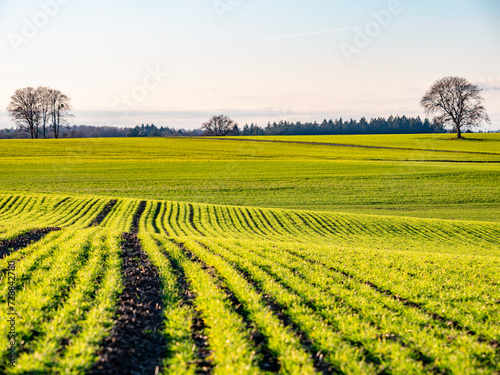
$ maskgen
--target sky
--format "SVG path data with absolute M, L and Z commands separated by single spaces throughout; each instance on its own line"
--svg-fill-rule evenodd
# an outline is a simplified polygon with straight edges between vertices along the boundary
M 484 89 L 485 104 L 493 123 L 483 129 L 500 129 L 500 1 L 494 0 L 165 0 L 134 1 L 130 0 L 0 0 L 0 127 L 14 127 L 5 109 L 15 89 L 31 86 L 48 86 L 60 90 L 71 98 L 75 117 L 72 124 L 124 126 L 152 123 L 158 126 L 197 128 L 212 115 L 227 114 L 241 125 L 254 122 L 262 126 L 269 121 L 319 121 L 332 118 L 353 118 L 398 115 L 425 116 L 418 102 L 434 81 L 446 76 L 463 76 Z

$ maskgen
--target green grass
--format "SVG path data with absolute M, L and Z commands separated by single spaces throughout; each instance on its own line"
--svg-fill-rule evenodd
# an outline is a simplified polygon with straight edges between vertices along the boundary
M 209 362 L 215 375 L 273 373 L 265 361 L 276 361 L 280 374 L 311 374 L 326 368 L 334 374 L 498 374 L 500 370 L 500 291 L 500 153 L 497 135 L 471 135 L 482 140 L 453 141 L 444 135 L 307 137 L 279 137 L 280 143 L 210 139 L 139 139 L 2 141 L 0 151 L 0 241 L 9 240 L 34 229 L 57 226 L 62 228 L 0 260 L 0 331 L 9 331 L 7 296 L 12 287 L 7 276 L 10 265 L 15 264 L 17 366 L 7 367 L 7 351 L 1 352 L 0 372 L 11 374 L 87 374 L 96 360 L 102 340 L 109 334 L 122 285 L 121 234 L 130 231 L 141 200 L 147 201 L 139 222 L 139 238 L 161 281 L 167 348 L 161 358 L 163 374 L 195 374 Z M 88 228 L 112 198 L 116 204 L 97 227 Z M 383 149 L 290 142 L 337 143 L 390 147 Z M 206 359 L 196 349 L 201 336 L 206 342 Z M 0 346 L 8 347 L 7 335 L 0 335 Z
M 500 143 L 495 135 L 473 135 L 484 138 L 474 150 L 485 149 L 487 153 L 454 153 L 396 149 L 374 149 L 286 143 L 270 143 L 204 139 L 136 139 L 1 141 L 0 156 L 0 190 L 36 193 L 59 193 L 154 199 L 203 203 L 348 212 L 471 220 L 500 221 Z M 463 147 L 461 141 L 435 140 L 445 135 L 406 136 L 362 136 L 370 143 L 408 146 L 418 137 L 432 143 L 444 144 L 449 149 L 460 151 Z M 358 136 L 342 137 L 348 143 L 358 142 Z
M 485 153 L 500 154 L 500 133 L 470 134 L 463 134 L 463 139 L 456 139 L 456 134 L 446 134 L 386 135 L 339 135 L 317 136 L 274 136 L 244 137 L 230 137 L 237 139 L 271 140 L 291 142 L 302 142 L 325 143 L 362 146 L 377 147 L 386 147 L 406 149 L 427 150 L 443 150 L 456 152 L 459 151 Z
M 51 235 L 39 243 L 35 244 L 0 261 L 0 268 L 5 269 L 8 262 L 16 261 L 15 275 L 16 279 L 16 338 L 18 345 L 17 364 L 15 368 L 5 367 L 7 352 L 2 353 L 2 368 L 5 373 L 19 374 L 36 373 L 80 373 L 92 363 L 100 341 L 106 335 L 106 329 L 112 322 L 114 302 L 119 286 L 119 251 L 117 236 L 97 229 L 85 230 L 73 230 Z M 0 328 L 6 333 L 8 322 L 6 296 L 7 280 L 5 276 L 2 280 L 1 317 Z M 7 337 L 3 334 L 0 338 L 2 347 L 7 347 Z
M 253 341 L 254 332 L 260 332 L 270 353 L 277 358 L 282 373 L 312 373 L 319 357 L 333 369 L 347 374 L 408 373 L 492 374 L 498 372 L 499 354 L 495 345 L 500 339 L 498 281 L 500 277 L 500 223 L 399 217 L 297 210 L 270 209 L 149 200 L 139 222 L 140 237 L 146 252 L 158 270 L 162 283 L 166 322 L 164 332 L 169 344 L 163 359 L 163 373 L 195 373 L 198 361 L 190 328 L 195 315 L 203 319 L 215 374 L 266 373 L 259 365 L 264 358 L 261 345 Z M 99 345 L 111 325 L 117 296 L 121 288 L 119 249 L 120 233 L 129 231 L 140 200 L 121 198 L 98 228 L 86 228 L 109 200 L 89 197 L 75 198 L 53 195 L 0 195 L 0 225 L 5 230 L 3 238 L 10 238 L 31 228 L 58 225 L 64 229 L 1 260 L 0 267 L 5 270 L 12 261 L 16 261 L 16 285 L 18 304 L 18 365 L 14 368 L 1 368 L 8 373 L 86 373 L 95 360 Z M 6 313 L 7 277 L 2 278 L 0 300 L 0 328 L 6 331 L 8 323 Z M 193 297 L 192 304 L 185 303 L 186 287 Z M 185 277 L 185 287 L 177 282 Z

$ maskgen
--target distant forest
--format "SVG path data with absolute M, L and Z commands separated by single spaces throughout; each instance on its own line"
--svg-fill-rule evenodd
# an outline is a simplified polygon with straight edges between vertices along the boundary
M 374 118 L 368 121 L 363 117 L 359 121 L 351 119 L 345 122 L 342 118 L 335 120 L 325 120 L 321 123 L 303 123 L 299 122 L 295 123 L 284 121 L 270 123 L 264 128 L 252 124 L 236 130 L 237 135 L 329 135 L 352 134 L 400 134 L 423 133 L 436 133 L 445 132 L 444 127 L 434 125 L 427 119 L 423 120 L 419 117 L 415 118 L 409 118 L 405 116 L 399 117 L 390 116 L 389 118 Z
M 341 119 L 318 122 L 295 122 L 284 121 L 269 123 L 264 127 L 253 124 L 246 124 L 242 127 L 237 125 L 227 134 L 232 136 L 243 135 L 320 135 L 359 134 L 406 134 L 429 133 L 442 133 L 448 131 L 442 126 L 436 126 L 427 119 L 411 118 L 404 116 L 391 116 L 387 118 L 374 118 L 368 121 L 364 118 L 357 120 L 352 119 L 345 121 Z M 60 128 L 60 138 L 89 138 L 112 137 L 171 137 L 204 136 L 203 130 L 199 129 L 192 130 L 178 129 L 167 127 L 158 127 L 153 124 L 143 125 L 132 128 L 120 127 L 76 125 Z M 30 136 L 27 132 L 15 128 L 11 129 L 0 129 L 0 139 L 24 139 Z

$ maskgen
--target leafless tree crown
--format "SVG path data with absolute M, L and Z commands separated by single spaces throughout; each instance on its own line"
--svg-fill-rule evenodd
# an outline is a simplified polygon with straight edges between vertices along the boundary
M 217 115 L 219 116 L 214 116 L 208 121 L 202 124 L 202 128 L 205 135 L 214 136 L 224 136 L 229 134 L 237 124 L 233 120 L 228 117 L 224 115 Z
M 72 116 L 70 98 L 58 90 L 52 89 L 48 87 L 40 87 L 36 88 L 30 87 L 15 90 L 7 110 L 18 127 L 22 130 L 29 132 L 32 138 L 38 138 L 41 129 L 43 138 L 45 138 L 47 130 L 51 129 L 55 138 L 59 137 L 61 126 L 67 125 L 69 120 Z
M 422 99 L 421 104 L 425 110 L 426 114 L 431 115 L 437 114 L 434 118 L 434 123 L 441 125 L 452 124 L 455 128 L 457 132 L 457 138 L 461 138 L 461 132 L 464 127 L 471 127 L 480 125 L 483 121 L 488 122 L 490 121 L 483 103 L 483 98 L 480 94 L 482 90 L 478 86 L 474 85 L 464 78 L 456 77 L 446 77 L 436 81 Z
M 12 95 L 10 104 L 7 108 L 7 110 L 18 127 L 22 130 L 30 132 L 32 138 L 38 138 L 38 131 L 40 119 L 39 98 L 39 92 L 35 89 L 31 87 L 19 89 Z

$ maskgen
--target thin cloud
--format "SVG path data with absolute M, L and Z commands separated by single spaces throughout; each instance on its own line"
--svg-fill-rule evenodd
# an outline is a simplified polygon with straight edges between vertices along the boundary
M 355 27 L 349 27 L 347 28 L 343 28 L 333 29 L 321 31 L 302 33 L 286 35 L 274 37 L 269 38 L 257 41 L 254 43 L 260 43 L 279 40 L 308 36 L 315 35 L 333 33 L 344 31 L 349 31 L 358 29 Z
M 484 91 L 500 91 L 500 86 L 496 85 L 498 86 L 490 85 L 492 86 L 488 85 L 486 85 L 483 87 Z

